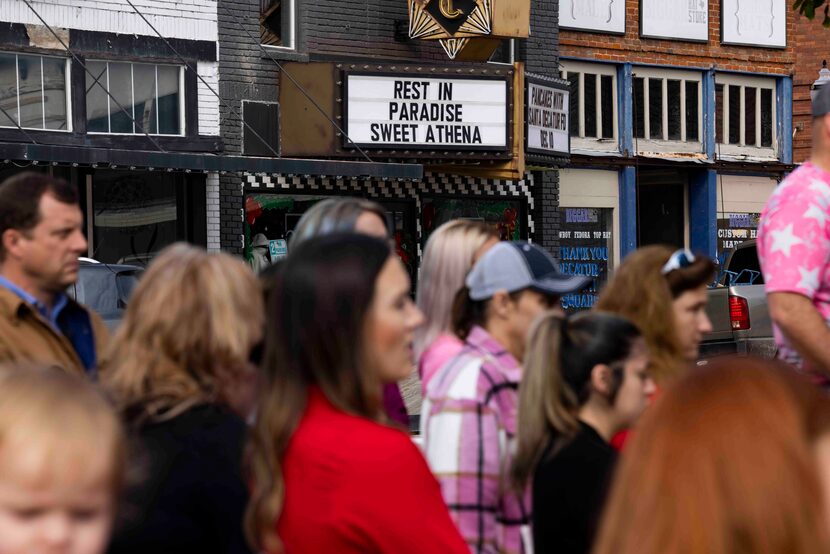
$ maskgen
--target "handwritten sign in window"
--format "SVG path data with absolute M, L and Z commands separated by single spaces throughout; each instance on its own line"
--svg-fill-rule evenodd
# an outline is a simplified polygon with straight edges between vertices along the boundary
M 560 208 L 559 254 L 560 272 L 570 275 L 583 275 L 593 278 L 591 285 L 583 291 L 566 295 L 562 299 L 562 307 L 569 313 L 590 308 L 596 303 L 599 292 L 608 279 L 611 260 L 613 260 L 613 210 L 609 208 Z

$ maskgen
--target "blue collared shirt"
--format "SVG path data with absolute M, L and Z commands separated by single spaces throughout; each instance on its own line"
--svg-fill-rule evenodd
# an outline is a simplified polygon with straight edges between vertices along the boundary
M 45 305 L 19 286 L 0 275 L 0 285 L 12 292 L 29 305 L 35 308 L 50 324 L 56 332 L 62 334 L 69 340 L 89 375 L 93 377 L 96 373 L 97 358 L 91 321 L 88 314 L 82 310 L 65 310 L 69 304 L 68 297 L 64 294 L 58 294 L 51 311 Z
M 19 297 L 32 306 L 57 330 L 60 331 L 58 324 L 58 318 L 60 314 L 67 305 L 68 300 L 65 294 L 59 294 L 56 298 L 53 308 L 50 313 L 46 306 L 26 291 L 4 277 L 0 275 L 0 285 L 15 293 Z

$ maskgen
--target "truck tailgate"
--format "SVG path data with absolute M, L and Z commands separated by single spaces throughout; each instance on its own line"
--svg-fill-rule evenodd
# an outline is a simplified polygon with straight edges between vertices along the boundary
M 712 332 L 707 334 L 704 338 L 704 341 L 720 341 L 733 339 L 733 333 L 731 325 L 729 306 L 729 287 L 720 286 L 711 288 L 707 291 L 708 299 L 706 308 L 706 312 L 712 324 Z

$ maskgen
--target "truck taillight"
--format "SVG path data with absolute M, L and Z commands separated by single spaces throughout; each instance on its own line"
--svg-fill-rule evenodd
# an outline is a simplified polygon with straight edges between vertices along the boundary
M 729 306 L 731 325 L 732 330 L 746 330 L 750 329 L 750 320 L 747 300 L 744 298 L 733 296 L 729 296 Z

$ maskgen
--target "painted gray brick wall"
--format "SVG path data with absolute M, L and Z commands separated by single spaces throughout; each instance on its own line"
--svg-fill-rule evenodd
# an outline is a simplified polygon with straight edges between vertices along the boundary
M 407 0 L 365 0 L 361 1 L 329 0 L 295 0 L 298 6 L 297 21 L 297 48 L 295 52 L 270 51 L 278 61 L 309 61 L 330 59 L 419 60 L 425 63 L 444 63 L 448 61 L 439 44 L 422 41 L 395 42 L 395 21 L 407 22 Z M 228 106 L 240 113 L 242 100 L 277 101 L 279 68 L 258 47 L 259 0 L 218 0 L 220 79 L 219 91 L 223 101 L 220 126 L 227 154 L 241 154 L 241 123 Z M 527 63 L 528 71 L 541 74 L 558 75 L 558 0 L 532 0 L 531 38 L 526 41 L 518 41 L 517 58 Z M 535 240 L 554 252 L 557 246 L 558 173 L 553 170 L 535 175 L 536 199 L 533 216 L 537 223 Z M 243 195 L 239 174 L 220 175 L 220 193 L 221 245 L 223 250 L 241 253 Z
M 524 61 L 528 72 L 544 75 L 558 77 L 559 47 L 558 0 L 532 0 L 531 11 L 531 37 L 520 44 L 519 53 L 520 59 Z M 559 222 L 558 210 L 559 206 L 559 175 L 557 171 L 544 171 L 534 175 L 535 196 L 534 217 L 537 228 L 536 241 L 558 257 L 559 242 L 558 238 Z

